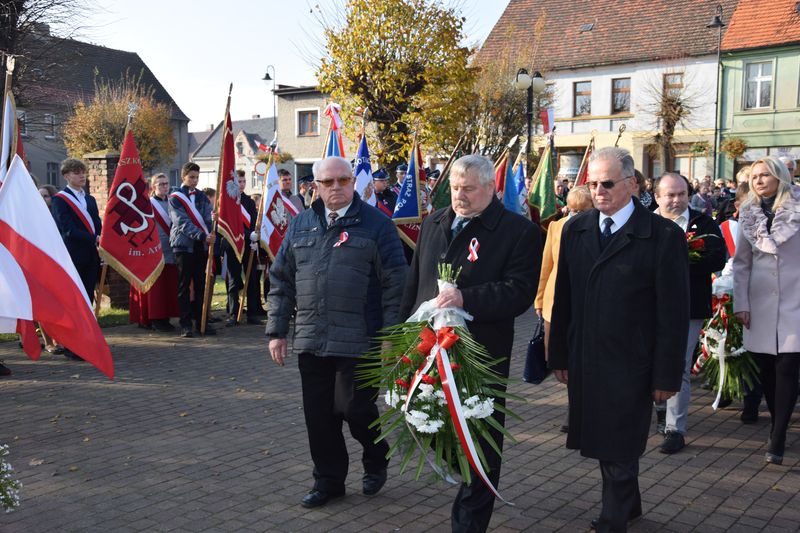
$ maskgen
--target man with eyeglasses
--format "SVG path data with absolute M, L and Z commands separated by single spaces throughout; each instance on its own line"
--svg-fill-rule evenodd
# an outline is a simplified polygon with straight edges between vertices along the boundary
M 626 149 L 608 147 L 595 151 L 590 158 L 587 182 L 596 208 L 573 217 L 563 228 L 549 342 L 549 363 L 557 379 L 569 387 L 569 416 L 567 448 L 580 450 L 582 456 L 598 459 L 603 481 L 601 516 L 591 524 L 599 532 L 625 532 L 629 521 L 642 515 L 638 479 L 638 459 L 645 450 L 652 414 L 652 401 L 663 402 L 680 390 L 689 323 L 688 251 L 684 232 L 677 224 L 656 215 L 632 198 L 636 189 L 633 159 Z
M 379 329 L 397 323 L 399 306 L 407 268 L 398 234 L 391 220 L 375 208 L 363 202 L 354 190 L 355 182 L 350 163 L 341 157 L 329 157 L 315 163 L 313 168 L 319 199 L 292 220 L 270 271 L 267 332 L 271 357 L 280 367 L 285 363 L 290 320 L 296 308 L 292 349 L 297 353 L 302 385 L 303 405 L 313 465 L 314 488 L 300 501 L 303 507 L 314 508 L 344 494 L 348 465 L 348 455 L 342 430 L 342 421 L 347 421 L 352 435 L 364 447 L 362 491 L 367 495 L 375 495 L 385 483 L 388 445 L 385 440 L 375 444 L 379 429 L 370 425 L 379 417 L 375 401 L 377 389 L 360 387 L 353 378 L 360 356 L 370 348 Z

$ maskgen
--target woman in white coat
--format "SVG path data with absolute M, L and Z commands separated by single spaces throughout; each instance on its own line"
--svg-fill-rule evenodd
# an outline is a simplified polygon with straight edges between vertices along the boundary
M 786 167 L 777 158 L 768 156 L 752 163 L 750 180 L 750 194 L 739 210 L 739 237 L 733 263 L 734 281 L 734 311 L 745 327 L 743 337 L 744 347 L 755 356 L 760 369 L 760 376 L 771 417 L 772 425 L 766 458 L 767 463 L 782 464 L 787 428 L 793 412 L 798 392 L 798 375 L 800 371 L 800 296 L 800 187 L 793 185 Z

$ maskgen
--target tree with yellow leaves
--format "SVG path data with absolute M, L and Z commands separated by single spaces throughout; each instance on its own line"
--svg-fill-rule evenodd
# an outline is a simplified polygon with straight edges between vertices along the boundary
M 81 157 L 86 153 L 102 150 L 120 150 L 123 143 L 130 103 L 136 105 L 135 118 L 131 125 L 140 155 L 142 167 L 146 173 L 175 158 L 176 145 L 170 120 L 171 114 L 168 106 L 155 100 L 153 87 L 144 86 L 141 82 L 141 76 L 126 75 L 116 82 L 95 82 L 95 95 L 90 103 L 79 102 L 76 106 L 74 113 L 64 124 L 64 143 L 70 156 Z
M 469 49 L 460 44 L 464 37 L 462 27 L 464 20 L 453 8 L 445 7 L 442 2 L 426 0 L 347 0 L 343 19 L 340 25 L 326 24 L 323 20 L 326 52 L 317 73 L 320 89 L 331 94 L 332 99 L 343 106 L 342 115 L 350 138 L 356 139 L 361 126 L 359 114 L 366 107 L 368 120 L 375 128 L 371 150 L 382 164 L 391 167 L 407 159 L 414 132 L 418 133 L 420 142 L 427 148 L 445 151 L 454 144 L 461 135 L 464 116 L 472 89 L 473 73 L 468 68 Z

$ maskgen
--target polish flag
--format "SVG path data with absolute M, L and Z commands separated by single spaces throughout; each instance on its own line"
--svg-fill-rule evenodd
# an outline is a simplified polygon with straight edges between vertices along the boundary
M 94 365 L 111 379 L 114 374 L 112 356 L 95 317 L 87 295 L 52 217 L 40 196 L 23 162 L 15 155 L 0 189 L 0 264 L 5 281 L 0 280 L 0 301 L 12 309 L 0 313 L 13 315 L 6 318 L 37 321 L 56 341 Z M 32 325 L 23 323 L 19 329 L 23 329 L 23 345 Z M 0 321 L 0 331 L 8 327 L 8 320 Z
M 279 249 L 288 228 L 290 220 L 299 213 L 293 203 L 285 199 L 281 193 L 277 167 L 273 161 L 267 173 L 265 194 L 262 200 L 263 204 L 260 238 L 262 247 L 267 251 L 269 258 L 273 260 Z

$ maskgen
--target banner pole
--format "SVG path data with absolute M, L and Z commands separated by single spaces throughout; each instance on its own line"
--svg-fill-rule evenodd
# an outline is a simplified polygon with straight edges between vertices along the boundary
M 221 189 L 223 180 L 222 171 L 225 140 L 227 124 L 227 119 L 230 109 L 231 96 L 233 83 L 229 84 L 229 93 L 227 99 L 225 114 L 223 120 L 217 182 L 217 190 L 215 200 L 214 214 L 212 224 L 211 235 L 216 235 L 217 228 L 221 196 L 223 192 Z M 211 243 L 208 247 L 208 253 L 205 274 L 205 282 L 202 313 L 200 328 L 200 332 L 201 336 L 205 334 L 208 318 L 211 297 L 213 293 L 212 283 L 214 279 L 213 272 L 213 259 L 214 247 Z
M 260 237 L 264 206 L 267 196 L 267 178 L 270 168 L 274 162 L 274 155 L 275 147 L 273 146 L 267 167 L 264 177 L 264 182 L 262 186 L 262 193 L 254 232 Z M 254 251 L 251 248 L 251 252 L 248 261 L 241 295 L 240 296 L 239 305 L 236 320 L 237 324 L 241 321 L 245 298 L 248 289 L 249 281 L 252 271 L 254 256 L 258 254 L 258 250 Z

